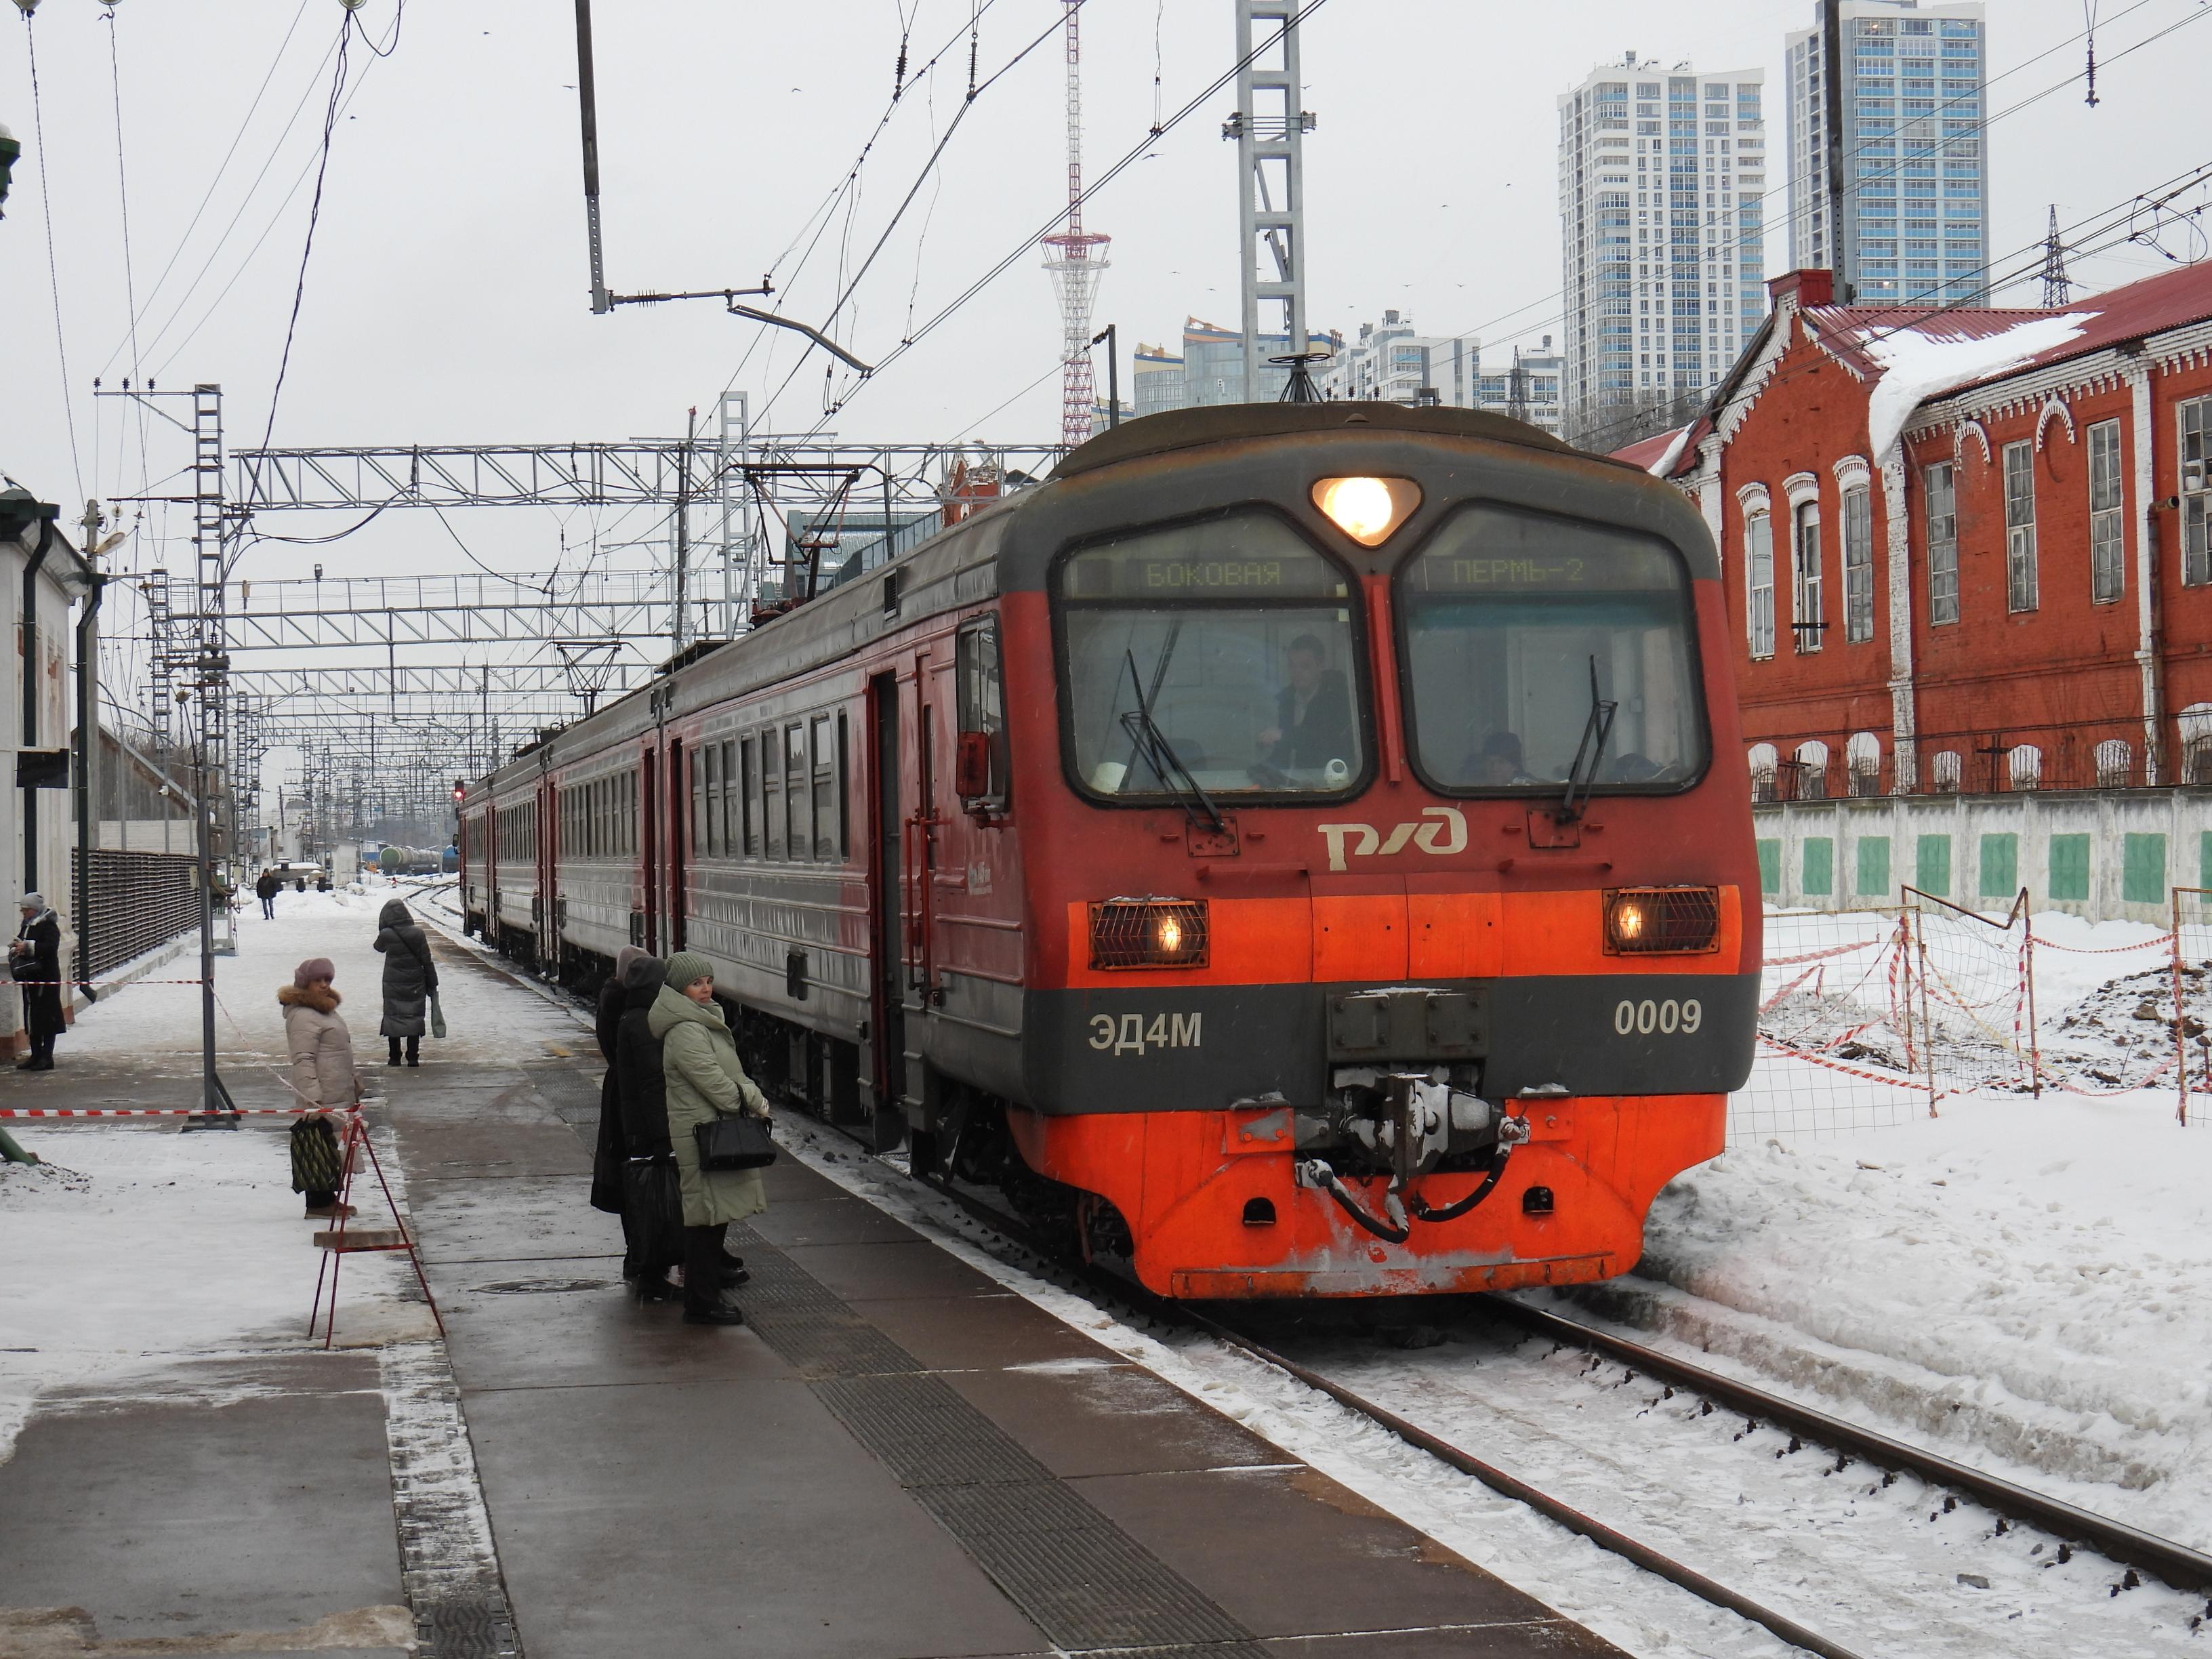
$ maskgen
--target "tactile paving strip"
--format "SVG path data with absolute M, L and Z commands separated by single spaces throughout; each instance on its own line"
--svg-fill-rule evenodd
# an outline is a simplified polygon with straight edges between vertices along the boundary
M 860 1319 L 798 1264 L 746 1228 L 731 1233 L 754 1277 L 735 1297 L 763 1340 L 793 1365 L 813 1375 L 814 1393 L 858 1440 L 884 1462 L 1057 1648 L 1073 1652 L 1109 1649 L 1129 1659 L 1264 1659 L 1254 1634 L 1063 1482 L 983 1413 L 887 1337 Z

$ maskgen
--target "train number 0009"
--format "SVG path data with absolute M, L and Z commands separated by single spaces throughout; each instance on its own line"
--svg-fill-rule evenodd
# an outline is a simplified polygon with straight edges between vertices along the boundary
M 1614 1009 L 1613 1022 L 1617 1035 L 1694 1034 L 1702 1024 L 1702 1005 L 1697 999 L 1654 1000 L 1621 1000 Z

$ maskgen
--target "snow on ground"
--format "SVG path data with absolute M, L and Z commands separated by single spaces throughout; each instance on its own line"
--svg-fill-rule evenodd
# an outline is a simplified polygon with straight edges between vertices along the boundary
M 12 1132 L 46 1166 L 0 1166 L 0 1260 L 17 1265 L 0 1297 L 0 1459 L 4 1459 L 40 1389 L 62 1382 L 136 1391 L 178 1385 L 163 1370 L 179 1358 L 301 1350 L 320 1257 L 290 1186 L 286 1118 L 246 1118 L 240 1131 L 179 1134 L 175 1119 L 13 1122 Z M 362 890 L 280 894 L 273 922 L 252 904 L 237 918 L 239 954 L 216 957 L 217 1041 L 222 1072 L 241 1105 L 283 1103 L 284 1035 L 275 990 L 306 957 L 332 958 L 362 1074 L 373 1096 L 386 1087 L 374 918 L 390 896 L 413 897 L 412 884 L 372 880 Z M 102 996 L 61 1040 L 52 1079 L 7 1078 L 5 1104 L 190 1107 L 198 1102 L 201 1008 L 198 987 L 142 982 Z M 445 975 L 441 996 L 452 1038 L 423 1041 L 424 1065 L 535 1057 L 575 1046 L 578 1026 L 565 1012 L 472 971 Z M 434 1329 L 426 1310 L 404 1296 L 413 1279 L 404 1256 L 355 1255 L 343 1267 L 338 1343 L 371 1345 L 422 1336 Z M 155 971 L 155 979 L 192 976 L 198 957 L 190 951 Z M 362 1182 L 354 1195 L 364 1224 L 381 1218 Z M 384 1164 L 404 1206 L 398 1159 Z

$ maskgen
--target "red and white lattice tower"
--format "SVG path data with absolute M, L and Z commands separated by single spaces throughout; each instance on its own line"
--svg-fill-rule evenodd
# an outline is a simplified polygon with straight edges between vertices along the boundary
M 1044 264 L 1055 285 L 1063 325 L 1063 442 L 1071 447 L 1087 441 L 1092 433 L 1096 408 L 1096 390 L 1090 354 L 1092 308 L 1100 277 L 1109 264 L 1104 254 L 1111 237 L 1085 232 L 1082 216 L 1082 139 L 1079 22 L 1079 0 L 1064 0 L 1066 73 L 1066 131 L 1069 204 L 1066 230 L 1043 238 Z

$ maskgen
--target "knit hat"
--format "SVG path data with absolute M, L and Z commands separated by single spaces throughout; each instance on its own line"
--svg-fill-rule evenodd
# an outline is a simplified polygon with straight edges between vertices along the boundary
M 32 910 L 44 910 L 46 907 L 46 902 L 42 894 L 31 890 L 22 895 L 18 902 L 18 908 Z
M 625 947 L 631 958 L 621 972 L 620 983 L 627 991 L 641 991 L 649 988 L 657 989 L 665 981 L 666 966 L 658 959 L 632 947 Z
M 317 957 L 305 960 L 295 969 L 294 982 L 295 988 L 304 989 L 316 981 L 332 981 L 335 976 L 335 966 L 330 958 Z
M 684 991 L 697 980 L 712 976 L 714 970 L 711 962 L 702 955 L 684 951 L 673 956 L 667 962 L 666 984 L 680 992 Z
M 625 945 L 619 948 L 614 962 L 612 977 L 618 981 L 623 981 L 625 973 L 630 963 L 647 954 L 641 948 L 635 945 Z

